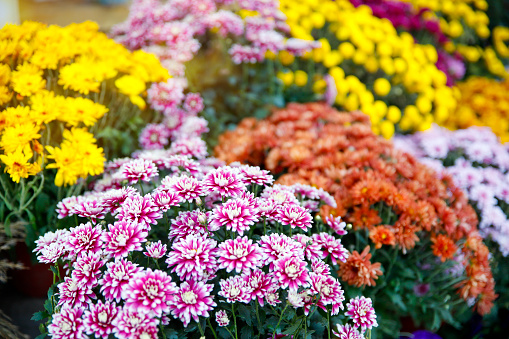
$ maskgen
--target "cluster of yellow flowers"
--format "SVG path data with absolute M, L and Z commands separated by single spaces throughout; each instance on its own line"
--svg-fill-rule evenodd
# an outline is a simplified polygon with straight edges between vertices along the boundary
M 310 80 L 314 91 L 325 91 L 327 74 L 333 79 L 337 90 L 336 104 L 347 110 L 361 110 L 370 116 L 374 132 L 388 138 L 394 134 L 396 125 L 400 131 L 427 130 L 434 121 L 440 123 L 446 120 L 456 108 L 457 92 L 446 86 L 446 75 L 435 66 L 438 57 L 436 49 L 431 45 L 420 45 L 414 42 L 414 38 L 407 32 L 398 33 L 390 21 L 373 16 L 370 8 L 366 6 L 355 7 L 347 0 L 330 1 L 326 0 L 281 0 L 281 9 L 287 16 L 292 35 L 297 38 L 321 41 L 321 47 L 304 56 L 308 64 L 295 71 L 294 57 L 287 53 L 280 53 L 279 58 L 283 65 L 290 65 L 294 69 L 280 71 L 279 76 L 285 84 L 302 84 Z M 309 67 L 309 63 L 313 63 L 313 67 Z
M 470 77 L 467 81 L 457 84 L 457 88 L 461 91 L 461 100 L 458 101 L 457 111 L 451 115 L 444 125 L 450 129 L 467 128 L 474 125 L 481 126 L 487 126 L 491 128 L 495 134 L 499 136 L 502 142 L 509 142 L 509 80 L 500 81 L 483 77 Z
M 98 128 L 97 122 L 107 115 L 114 119 L 120 107 L 127 105 L 138 111 L 146 106 L 144 97 L 147 84 L 166 80 L 170 76 L 154 55 L 141 51 L 131 52 L 99 31 L 96 23 L 88 22 L 61 27 L 32 22 L 26 22 L 21 25 L 6 25 L 0 31 L 0 148 L 3 153 L 0 158 L 14 183 L 36 174 L 44 168 L 57 170 L 55 181 L 56 186 L 76 184 L 77 179 L 102 173 L 105 159 L 103 149 L 98 146 L 94 133 Z M 126 118 L 119 115 L 118 119 Z
M 484 0 L 401 0 L 411 3 L 417 9 L 422 9 L 427 8 L 431 10 L 423 14 L 424 16 L 433 17 L 439 20 L 442 32 L 452 40 L 444 45 L 445 50 L 450 53 L 457 52 L 461 54 L 468 63 L 475 63 L 484 60 L 484 64 L 489 72 L 499 77 L 507 77 L 508 75 L 499 56 L 508 57 L 500 54 L 499 48 L 501 45 L 496 43 L 497 38 L 494 37 L 496 50 L 489 46 L 483 49 L 473 38 L 488 39 L 491 34 L 489 27 L 489 18 L 485 11 L 488 9 L 488 2 Z M 505 29 L 501 28 L 499 32 Z

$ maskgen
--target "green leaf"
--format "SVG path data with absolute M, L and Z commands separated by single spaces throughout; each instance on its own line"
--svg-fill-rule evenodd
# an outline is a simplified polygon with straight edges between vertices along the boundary
M 41 339 L 45 338 L 47 334 L 45 333 L 43 333 L 39 335 L 34 339 Z
M 395 293 L 390 295 L 391 300 L 395 305 L 399 306 L 401 310 L 406 311 L 407 309 L 405 303 L 403 303 L 401 295 Z
M 179 337 L 178 332 L 175 330 L 171 328 L 166 328 L 164 332 L 167 339 L 178 339 Z
M 240 333 L 240 337 L 243 339 L 249 339 L 254 337 L 254 335 L 252 327 L 248 326 L 244 326 L 241 330 Z
M 440 326 L 442 321 L 439 315 L 438 311 L 434 310 L 433 313 L 433 318 L 431 326 L 431 330 L 434 331 L 436 331 Z
M 294 324 L 285 329 L 286 330 L 281 333 L 285 334 L 295 334 L 299 328 L 300 328 L 303 323 L 302 318 L 300 317 L 298 318 L 297 318 Z
M 44 304 L 44 307 L 46 311 L 50 314 L 54 313 L 53 312 L 52 303 L 51 305 L 51 300 L 49 299 L 47 299 Z
M 238 309 L 240 316 L 247 324 L 248 326 L 252 326 L 252 320 L 251 313 L 252 313 L 246 306 L 242 305 L 240 305 Z
M 30 320 L 36 321 L 40 321 L 46 318 L 47 315 L 48 314 L 42 311 L 40 311 L 35 313 L 34 313 Z
M 278 322 L 278 318 L 277 318 L 273 316 L 266 320 L 266 324 L 269 329 L 274 330 Z

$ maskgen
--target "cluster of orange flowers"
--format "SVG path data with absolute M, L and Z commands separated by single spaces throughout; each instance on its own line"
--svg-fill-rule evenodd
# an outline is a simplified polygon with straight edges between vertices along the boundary
M 384 246 L 397 246 L 405 253 L 415 247 L 419 239 L 418 232 L 423 231 L 431 238 L 433 253 L 442 261 L 450 259 L 456 254 L 457 246 L 467 239 L 462 248 L 465 255 L 464 263 L 468 278 L 459 285 L 463 299 L 478 298 L 478 311 L 484 313 L 490 309 L 495 298 L 493 279 L 487 256 L 488 251 L 478 235 L 476 214 L 464 193 L 454 185 L 449 177 L 440 178 L 434 171 L 418 162 L 413 156 L 393 148 L 392 142 L 375 135 L 370 128 L 369 117 L 360 112 L 342 113 L 324 104 L 318 103 L 291 104 L 261 122 L 251 118 L 244 119 L 235 130 L 223 134 L 215 151 L 217 156 L 228 163 L 236 161 L 262 166 L 276 174 L 282 174 L 277 181 L 282 184 L 303 183 L 323 188 L 335 196 L 338 208 L 333 209 L 327 205 L 322 208 L 322 216 L 331 214 L 342 217 L 356 229 L 367 229 L 376 250 Z M 341 265 L 339 275 L 349 284 L 359 286 L 374 286 L 376 278 L 382 274 L 379 263 L 371 264 L 368 246 L 361 254 L 354 251 L 347 262 Z

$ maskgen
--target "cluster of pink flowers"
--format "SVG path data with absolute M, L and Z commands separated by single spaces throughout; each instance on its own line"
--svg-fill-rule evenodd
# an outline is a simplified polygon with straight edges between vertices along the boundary
M 479 225 L 481 233 L 484 237 L 490 237 L 499 244 L 500 249 L 504 256 L 509 255 L 509 144 L 501 144 L 497 136 L 487 127 L 472 127 L 464 130 L 450 131 L 442 127 L 434 126 L 430 130 L 410 136 L 402 136 L 395 139 L 396 145 L 419 158 L 424 163 L 431 167 L 452 177 L 456 185 L 466 192 L 470 200 L 477 208 L 480 219 Z
M 60 218 L 75 216 L 90 220 L 70 229 L 47 233 L 38 240 L 36 250 L 39 261 L 49 263 L 66 263 L 66 274 L 57 286 L 56 306 L 47 332 L 54 338 L 106 338 L 111 335 L 117 338 L 156 338 L 161 326 L 184 329 L 190 324 L 215 315 L 217 327 L 231 327 L 232 307 L 239 304 L 280 307 L 286 304 L 307 315 L 319 308 L 336 316 L 344 307 L 344 292 L 339 280 L 333 277 L 331 267 L 346 261 L 349 253 L 343 246 L 340 239 L 326 232 L 316 232 L 313 215 L 324 202 L 335 204 L 334 199 L 323 190 L 303 185 L 286 186 L 272 185 L 272 175 L 260 168 L 237 164 L 226 166 L 214 159 L 195 160 L 187 156 L 152 150 L 137 153 L 136 158 L 117 159 L 106 165 L 107 171 L 103 178 L 97 181 L 93 190 L 82 196 L 67 198 L 60 202 L 57 209 Z M 347 308 L 353 323 L 348 329 L 363 331 L 377 325 L 373 309 L 352 299 Z M 339 218 L 331 219 L 320 227 L 341 236 L 345 234 L 345 226 Z

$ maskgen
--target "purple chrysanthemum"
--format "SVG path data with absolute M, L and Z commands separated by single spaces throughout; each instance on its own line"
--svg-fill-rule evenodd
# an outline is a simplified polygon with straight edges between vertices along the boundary
M 346 235 L 347 231 L 345 230 L 346 226 L 346 223 L 341 220 L 341 217 L 336 217 L 336 218 L 332 215 L 325 217 L 326 224 L 335 232 L 340 236 Z
M 160 191 L 152 194 L 152 197 L 154 202 L 156 206 L 160 208 L 161 211 L 165 212 L 174 206 L 179 206 L 182 201 L 181 197 L 176 193 L 168 191 Z
M 141 338 L 146 339 L 157 339 L 158 328 L 159 320 L 151 315 L 126 308 L 119 309 L 119 313 L 113 323 L 114 328 L 113 331 L 116 338 L 123 339 Z
M 169 267 L 176 265 L 171 271 L 176 273 L 182 279 L 188 280 L 192 279 L 201 280 L 208 278 L 208 275 L 214 274 L 217 269 L 216 252 L 217 241 L 203 236 L 193 235 L 189 235 L 186 237 L 181 239 L 174 243 L 166 261 Z
M 356 326 L 360 326 L 362 332 L 373 327 L 377 327 L 378 325 L 374 308 L 373 307 L 371 298 L 367 298 L 363 296 L 351 299 L 347 305 L 347 310 L 346 314 L 350 317 Z
M 241 176 L 237 171 L 230 167 L 223 167 L 214 170 L 207 173 L 203 181 L 206 188 L 206 193 L 213 193 L 217 192 L 223 197 L 230 197 L 237 196 L 242 193 L 246 189 Z
M 319 234 L 313 234 L 312 237 L 315 243 L 320 245 L 322 248 L 322 259 L 326 258 L 330 254 L 332 262 L 335 264 L 338 264 L 338 260 L 345 263 L 349 255 L 348 250 L 342 245 L 341 240 L 336 238 L 328 233 L 323 232 Z
M 333 334 L 339 338 L 337 339 L 364 339 L 364 336 L 361 335 L 357 329 L 349 324 L 343 325 L 337 324 L 337 332 L 336 330 L 332 330 Z
M 216 312 L 216 321 L 218 325 L 218 326 L 223 327 L 228 326 L 230 321 L 229 320 L 227 313 L 223 310 L 220 310 Z
M 122 203 L 120 211 L 117 217 L 119 220 L 126 221 L 130 221 L 146 225 L 146 228 L 150 229 L 150 224 L 156 224 L 158 219 L 160 219 L 164 216 L 149 194 L 148 194 L 143 197 L 139 195 L 134 195 L 127 197 L 125 201 Z
M 205 191 L 204 184 L 196 178 L 192 177 L 184 176 L 179 177 L 175 178 L 170 188 L 181 197 L 183 201 L 187 201 L 191 202 L 196 199 L 203 195 L 205 195 Z
M 258 299 L 259 304 L 263 307 L 264 305 L 264 299 L 268 291 L 277 287 L 273 280 L 270 276 L 259 269 L 255 269 L 242 276 L 245 282 L 248 287 L 248 290 L 252 300 Z
M 96 225 L 95 227 L 90 223 L 86 223 L 69 229 L 70 232 L 67 240 L 66 247 L 72 254 L 76 255 L 83 251 L 88 251 L 95 252 L 101 249 L 102 245 L 101 237 L 103 233 L 100 225 Z
M 73 265 L 72 278 L 80 285 L 85 285 L 87 289 L 91 289 L 97 286 L 101 273 L 101 269 L 105 263 L 105 261 L 102 257 L 103 253 L 100 251 L 95 252 L 84 252 L 79 255 Z
M 109 335 L 113 332 L 114 327 L 112 323 L 114 322 L 118 314 L 119 310 L 115 303 L 106 302 L 104 303 L 100 300 L 95 304 L 89 304 L 89 310 L 86 310 L 83 317 L 84 320 L 85 330 L 86 333 L 95 337 L 100 337 L 104 339 L 107 339 Z
M 65 277 L 63 282 L 58 285 L 59 293 L 58 291 L 59 300 L 58 305 L 73 307 L 79 307 L 86 306 L 90 299 L 95 297 L 95 295 L 90 288 L 87 287 L 84 283 L 80 283 L 75 279 L 71 277 Z
M 171 305 L 171 312 L 173 316 L 180 319 L 186 328 L 192 317 L 197 323 L 199 320 L 199 316 L 209 318 L 209 312 L 216 306 L 217 306 L 210 294 L 214 286 L 200 281 L 190 280 L 182 283 L 178 289 L 174 296 L 174 300 Z
M 57 339 L 86 339 L 87 337 L 84 332 L 85 328 L 81 317 L 83 313 L 83 308 L 76 308 L 64 307 L 57 313 L 53 314 L 51 322 L 48 326 L 48 332 L 51 337 Z
M 293 228 L 298 227 L 305 231 L 312 225 L 312 217 L 308 210 L 300 206 L 291 204 L 289 205 L 285 205 L 280 208 L 275 218 L 278 221 L 284 225 L 289 225 Z
M 246 236 L 242 237 L 238 237 L 235 239 L 228 239 L 219 245 L 217 255 L 219 264 L 219 268 L 225 268 L 228 273 L 234 270 L 238 273 L 245 272 L 260 266 L 263 261 L 263 253 L 257 244 L 253 244 L 253 241 Z
M 144 226 L 136 222 L 122 221 L 118 221 L 108 226 L 109 231 L 104 233 L 102 239 L 105 244 L 105 253 L 110 254 L 116 258 L 123 257 L 127 257 L 128 253 L 134 251 L 139 251 L 143 250 L 141 244 L 147 240 L 146 238 L 148 234 Z
M 249 201 L 242 199 L 232 199 L 216 207 L 213 212 L 210 218 L 212 226 L 219 227 L 225 226 L 227 230 L 232 230 L 236 232 L 240 235 L 243 235 L 258 219 L 258 210 L 250 206 Z
M 193 211 L 179 212 L 178 217 L 171 222 L 170 230 L 169 235 L 169 239 L 178 239 L 183 238 L 189 235 L 206 235 L 208 231 L 214 231 L 218 230 L 218 227 L 208 224 L 208 219 L 210 218 L 211 212 L 203 212 L 199 210 L 195 210 Z
M 297 257 L 291 256 L 284 256 L 276 261 L 274 264 L 274 276 L 282 288 L 298 289 L 300 286 L 305 287 L 309 285 L 308 280 L 309 276 L 306 262 L 302 260 Z
M 146 252 L 143 252 L 144 255 L 152 258 L 157 259 L 161 258 L 166 254 L 167 248 L 166 244 L 162 244 L 161 241 L 157 241 L 149 244 L 150 245 L 146 245 Z
M 104 219 L 105 213 L 104 206 L 103 208 L 102 202 L 100 202 L 96 199 L 86 199 L 86 200 L 76 203 L 73 208 L 75 214 L 79 216 L 85 218 L 89 218 L 93 223 L 97 223 L 97 219 Z
M 240 302 L 247 303 L 251 300 L 249 289 L 244 279 L 240 276 L 232 276 L 225 280 L 223 278 L 219 283 L 222 289 L 217 293 L 226 299 L 228 303 Z
M 137 312 L 150 314 L 159 317 L 164 313 L 169 313 L 169 308 L 168 303 L 173 301 L 173 296 L 177 290 L 175 283 L 171 281 L 171 277 L 167 273 L 160 270 L 153 270 L 149 268 L 144 271 L 139 272 L 131 278 L 128 284 L 124 286 L 121 292 L 122 297 L 125 301 L 125 307 Z
M 260 247 L 266 253 L 265 260 L 265 264 L 270 264 L 270 269 L 273 270 L 275 261 L 285 256 L 290 256 L 297 257 L 303 260 L 304 258 L 304 253 L 302 245 L 287 236 L 283 234 L 272 233 L 271 235 L 266 235 L 262 236 L 259 242 Z
M 149 160 L 139 159 L 135 159 L 125 164 L 119 169 L 123 179 L 128 180 L 131 185 L 140 181 L 150 182 L 153 178 L 158 176 L 158 172 L 157 167 L 153 162 Z
M 246 185 L 251 184 L 261 185 L 266 186 L 272 184 L 274 180 L 273 176 L 271 175 L 269 171 L 260 169 L 260 167 L 256 166 L 251 166 L 245 165 L 240 167 L 240 172 L 242 175 L 242 180 Z
M 121 300 L 121 291 L 125 285 L 129 282 L 132 277 L 140 271 L 140 268 L 135 264 L 129 261 L 122 259 L 106 264 L 106 270 L 102 278 L 99 283 L 101 287 L 100 290 L 106 300 L 112 301 L 114 300 L 118 302 Z

